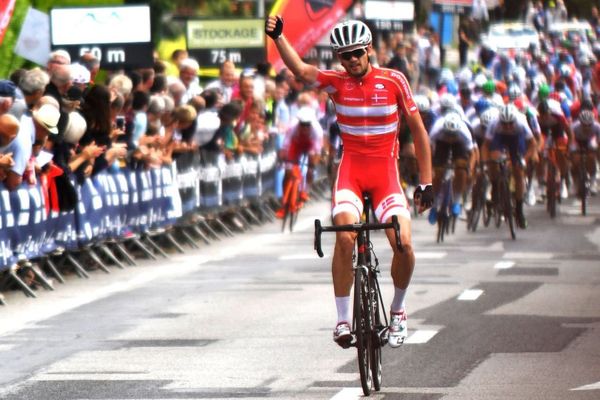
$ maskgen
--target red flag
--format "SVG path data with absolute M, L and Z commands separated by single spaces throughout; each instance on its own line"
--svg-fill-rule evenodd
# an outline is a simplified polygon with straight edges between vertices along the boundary
M 283 0 L 275 5 L 271 13 L 277 15 L 281 15 L 284 21 L 284 33 L 287 39 L 302 58 L 321 38 L 329 32 L 332 27 L 344 17 L 348 8 L 352 5 L 352 0 Z M 273 65 L 275 70 L 281 69 L 284 65 L 273 41 L 268 39 L 267 46 L 268 61 Z
M 0 45 L 4 38 L 7 29 L 13 14 L 16 0 L 0 0 Z

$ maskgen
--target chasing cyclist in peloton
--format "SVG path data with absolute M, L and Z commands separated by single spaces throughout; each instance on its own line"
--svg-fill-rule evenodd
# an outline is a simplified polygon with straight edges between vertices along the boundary
M 419 167 L 421 185 L 416 188 L 414 196 L 421 212 L 430 207 L 433 201 L 429 141 L 407 80 L 404 75 L 396 71 L 372 66 L 368 56 L 372 49 L 372 36 L 370 30 L 363 22 L 352 20 L 337 24 L 333 29 L 330 36 L 331 45 L 345 71 L 321 70 L 303 61 L 283 35 L 283 19 L 279 16 L 271 16 L 266 20 L 265 31 L 274 41 L 284 63 L 299 78 L 326 91 L 334 103 L 344 149 L 332 195 L 332 216 L 335 225 L 359 223 L 363 209 L 362 194 L 366 192 L 370 194 L 377 218 L 382 222 L 390 222 L 393 215 L 397 215 L 401 228 L 401 239 L 404 246 L 403 253 L 396 249 L 393 230 L 386 231 L 393 253 L 391 272 L 395 289 L 391 310 L 391 319 L 389 333 L 389 344 L 393 347 L 400 347 L 407 335 L 405 296 L 414 268 L 415 260 L 411 239 L 410 213 L 406 197 L 401 189 L 397 164 L 398 145 L 397 134 L 402 113 L 412 132 Z M 338 231 L 332 262 L 333 281 L 338 318 L 333 337 L 342 347 L 346 347 L 351 338 L 351 306 L 350 293 L 353 280 L 352 257 L 356 233 Z
M 302 158 L 306 155 L 308 159 L 307 162 L 308 169 L 306 175 L 306 182 L 301 186 L 299 207 L 309 199 L 308 188 L 312 182 L 314 166 L 318 164 L 321 152 L 323 141 L 323 129 L 317 120 L 315 110 L 309 106 L 303 106 L 297 112 L 295 121 L 291 125 L 286 132 L 280 153 L 280 159 L 285 163 L 285 169 L 284 186 L 296 169 L 293 168 L 294 164 L 300 165 Z M 275 212 L 277 218 L 284 218 L 285 210 L 283 207 Z
M 500 111 L 498 119 L 492 122 L 487 130 L 482 151 L 482 161 L 495 160 L 500 160 L 503 150 L 509 153 L 512 166 L 512 172 L 515 183 L 516 217 L 517 225 L 524 230 L 527 225 L 523 210 L 523 202 L 525 186 L 525 180 L 524 167 L 522 159 L 531 159 L 537 162 L 536 141 L 524 115 L 512 104 L 506 104 Z M 496 178 L 499 173 L 497 164 L 491 163 L 488 170 L 492 184 L 492 199 L 497 196 Z
M 436 199 L 441 188 L 446 166 L 451 158 L 454 170 L 454 176 L 452 184 L 453 194 L 452 214 L 456 217 L 460 215 L 462 208 L 461 202 L 467 185 L 467 181 L 470 157 L 474 148 L 471 131 L 458 113 L 454 112 L 448 112 L 445 116 L 437 120 L 431 131 L 430 140 L 434 149 L 433 163 L 434 171 L 433 186 L 435 191 Z M 435 224 L 437 220 L 437 209 L 435 203 L 430 212 L 428 220 L 431 224 Z

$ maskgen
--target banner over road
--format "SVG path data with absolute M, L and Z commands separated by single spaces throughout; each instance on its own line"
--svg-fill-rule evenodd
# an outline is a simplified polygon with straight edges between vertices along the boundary
M 270 15 L 281 15 L 284 20 L 284 35 L 301 57 L 305 56 L 310 49 L 324 36 L 329 33 L 332 27 L 346 16 L 347 9 L 352 5 L 352 0 L 283 0 L 276 3 Z M 284 64 L 280 57 L 273 40 L 267 40 L 267 47 L 268 60 L 277 71 L 284 67 Z

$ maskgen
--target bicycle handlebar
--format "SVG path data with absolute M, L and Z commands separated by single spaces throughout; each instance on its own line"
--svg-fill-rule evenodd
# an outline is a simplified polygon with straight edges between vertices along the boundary
M 390 229 L 390 228 L 394 230 L 395 240 L 397 249 L 401 252 L 404 250 L 401 242 L 400 227 L 397 216 L 393 215 L 392 218 L 392 222 L 388 223 L 371 223 L 367 224 L 363 223 L 352 224 L 332 226 L 322 226 L 319 219 L 315 219 L 315 225 L 314 248 L 321 259 L 324 255 L 321 246 L 321 234 L 324 232 L 338 232 L 342 231 L 351 232 L 360 232 L 373 230 Z

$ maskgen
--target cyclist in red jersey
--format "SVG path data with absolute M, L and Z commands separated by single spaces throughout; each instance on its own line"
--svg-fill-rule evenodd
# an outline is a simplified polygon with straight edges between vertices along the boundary
M 567 185 L 568 171 L 568 145 L 573 142 L 573 137 L 570 122 L 565 116 L 559 103 L 552 99 L 541 101 L 537 108 L 539 114 L 538 119 L 541 130 L 544 149 L 552 147 L 556 147 L 556 157 L 561 176 L 561 196 L 566 199 L 568 191 Z M 545 166 L 543 162 L 540 165 L 539 177 L 543 177 L 543 170 Z
M 306 173 L 306 181 L 301 185 L 300 200 L 299 208 L 309 199 L 308 190 L 308 186 L 312 184 L 314 167 L 319 163 L 323 140 L 323 129 L 317 120 L 315 110 L 309 106 L 303 106 L 298 111 L 295 119 L 286 132 L 280 153 L 280 160 L 284 162 L 285 168 L 284 187 L 293 174 L 302 169 L 295 169 L 294 165 L 301 165 L 302 159 L 306 154 L 308 171 Z M 277 218 L 283 218 L 285 214 L 285 208 L 283 207 L 275 212 Z
M 397 135 L 402 114 L 411 130 L 419 166 L 421 183 L 415 191 L 414 197 L 421 213 L 432 206 L 433 199 L 430 146 L 428 137 L 407 81 L 403 74 L 393 70 L 375 67 L 370 64 L 368 53 L 373 51 L 371 32 L 363 22 L 352 20 L 337 24 L 329 35 L 331 44 L 345 72 L 325 71 L 304 62 L 283 35 L 283 19 L 279 16 L 271 16 L 266 19 L 265 31 L 274 41 L 284 63 L 299 78 L 326 91 L 334 102 L 344 150 L 333 189 L 332 204 L 333 222 L 337 225 L 357 223 L 363 211 L 362 193 L 366 192 L 370 194 L 377 218 L 383 222 L 390 222 L 393 215 L 397 215 L 401 226 L 401 237 L 404 248 L 403 253 L 396 249 L 393 230 L 386 231 L 393 253 L 391 272 L 395 289 L 391 309 L 392 313 L 389 332 L 389 343 L 394 348 L 402 344 L 407 335 L 406 315 L 404 298 L 414 269 L 415 259 L 411 239 L 410 213 L 405 196 L 400 185 L 397 163 L 398 146 Z M 351 319 L 350 294 L 353 280 L 352 257 L 356 233 L 337 232 L 332 264 L 332 273 L 338 319 L 333 340 L 345 348 L 351 338 L 350 327 Z

